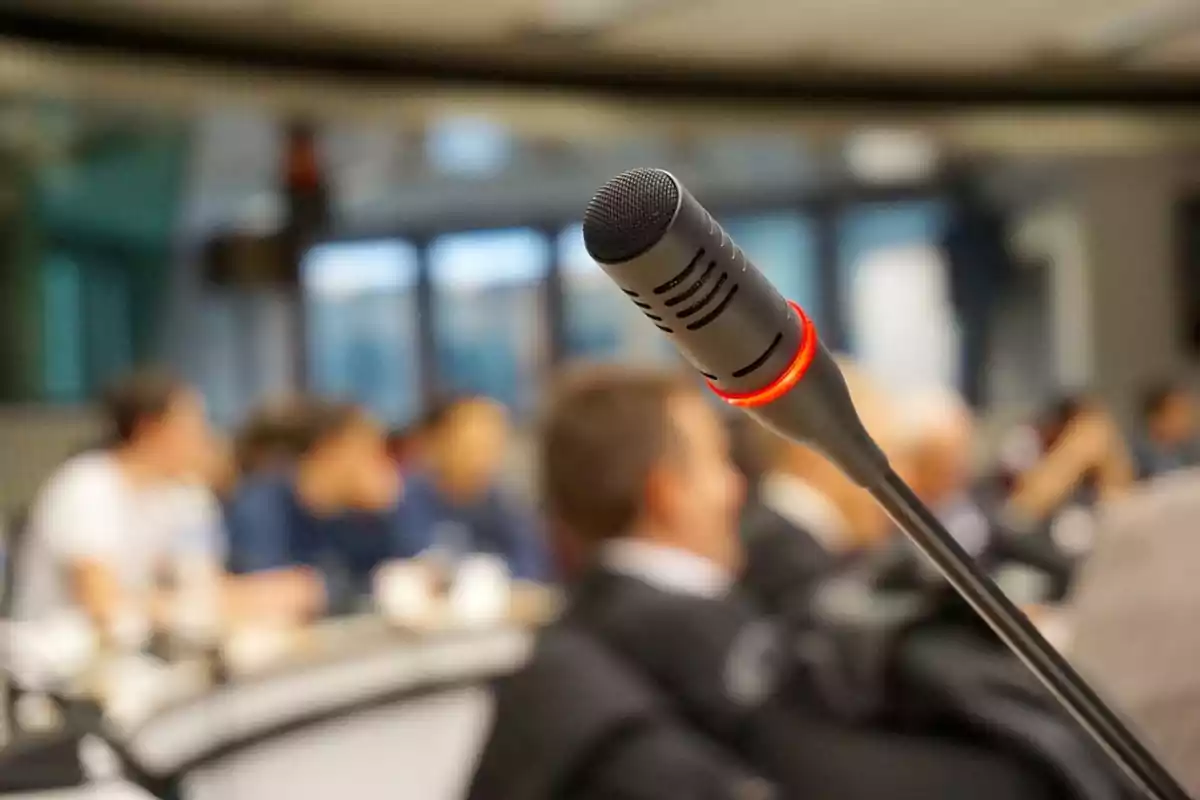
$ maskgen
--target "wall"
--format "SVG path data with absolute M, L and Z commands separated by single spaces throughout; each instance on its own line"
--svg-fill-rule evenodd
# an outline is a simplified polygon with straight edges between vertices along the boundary
M 1135 410 L 1137 387 L 1152 380 L 1195 371 L 1195 364 L 1187 359 L 1179 339 L 1180 324 L 1175 284 L 1177 245 L 1174 221 L 1177 200 L 1190 188 L 1200 188 L 1200 159 L 1187 156 L 1149 156 L 1141 158 L 1111 159 L 1086 165 L 1076 173 L 1072 189 L 1085 226 L 1089 267 L 1088 280 L 1093 359 L 1091 384 L 1127 416 Z
M 1191 376 L 1197 372 L 1179 344 L 1178 302 L 1175 293 L 1176 245 L 1175 204 L 1189 187 L 1200 188 L 1200 158 L 1182 154 L 1155 154 L 1074 161 L 1054 193 L 1025 213 L 1017 237 L 1026 255 L 1044 256 L 1051 271 L 1054 378 L 1060 387 L 1092 387 L 1128 420 L 1135 414 L 1137 389 L 1146 382 L 1182 374 Z

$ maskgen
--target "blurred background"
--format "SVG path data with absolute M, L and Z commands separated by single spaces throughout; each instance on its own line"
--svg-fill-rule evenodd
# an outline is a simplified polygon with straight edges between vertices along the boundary
M 525 450 L 547 380 L 575 359 L 673 365 L 680 359 L 586 255 L 581 214 L 598 185 L 625 168 L 659 166 L 679 176 L 782 292 L 808 310 L 829 348 L 847 354 L 891 394 L 938 388 L 962 394 L 980 420 L 972 458 L 992 473 L 1010 433 L 1069 393 L 1082 392 L 1104 407 L 1132 443 L 1144 428 L 1147 386 L 1192 387 L 1200 354 L 1200 5 L 1146 0 L 1018 0 L 994 5 L 933 0 L 740 0 L 500 0 L 458 5 L 416 0 L 9 0 L 0 7 L 0 511 L 17 520 L 63 460 L 106 432 L 95 405 L 105 387 L 145 365 L 165 365 L 202 394 L 215 430 L 232 438 L 266 402 L 299 394 L 352 401 L 400 436 L 448 396 L 485 397 L 502 404 L 515 431 L 500 478 L 532 507 Z

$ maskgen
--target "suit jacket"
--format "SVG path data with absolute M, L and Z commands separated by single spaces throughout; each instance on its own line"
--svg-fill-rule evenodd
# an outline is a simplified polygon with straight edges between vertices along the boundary
M 802 619 L 807 617 L 807 608 L 816 585 L 847 560 L 830 552 L 809 532 L 798 527 L 761 502 L 748 506 L 742 517 L 741 530 L 746 560 L 741 582 L 746 591 L 755 597 L 764 610 L 771 614 Z
M 721 746 L 682 722 L 657 690 L 587 630 L 568 619 L 542 632 L 532 659 L 522 671 L 497 685 L 495 719 L 489 739 L 477 765 L 468 800 L 659 800 L 775 800 L 772 787 Z
M 566 632 L 590 643 L 586 650 L 621 676 L 625 704 L 631 679 L 646 692 L 637 724 L 608 727 L 608 735 L 589 738 L 590 751 L 556 759 L 571 766 L 553 771 L 561 777 L 548 793 L 499 793 L 488 777 L 506 760 L 510 770 L 534 768 L 545 756 L 534 754 L 546 740 L 561 746 L 569 737 L 548 733 L 567 720 L 585 717 L 583 697 L 611 698 L 594 666 L 580 655 L 555 659 L 545 644 L 519 680 L 502 689 L 495 727 L 470 800 L 581 797 L 671 796 L 673 800 L 716 797 L 824 798 L 850 800 L 885 797 L 927 800 L 965 796 L 994 800 L 1056 797 L 1041 777 L 1003 755 L 934 738 L 859 728 L 828 719 L 782 692 L 791 664 L 785 638 L 749 597 L 736 590 L 724 598 L 706 598 L 666 592 L 636 579 L 597 569 L 580 586 L 557 632 L 545 634 L 544 643 Z M 654 743 L 637 744 L 637 736 L 652 736 L 668 761 L 650 759 Z M 520 700 L 512 693 L 523 678 L 526 686 Z M 622 789 L 609 789 L 620 776 Z

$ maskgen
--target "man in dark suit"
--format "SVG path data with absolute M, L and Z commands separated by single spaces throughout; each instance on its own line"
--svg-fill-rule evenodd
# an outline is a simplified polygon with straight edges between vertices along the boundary
M 737 525 L 743 485 L 729 458 L 727 436 L 716 413 L 691 381 L 654 373 L 611 370 L 586 373 L 566 382 L 552 402 L 543 436 L 540 468 L 545 504 L 558 530 L 584 551 L 585 572 L 577 577 L 570 606 L 561 621 L 542 634 L 530 665 L 499 687 L 494 727 L 477 769 L 470 800 L 549 800 L 553 798 L 716 800 L 817 797 L 858 798 L 1055 798 L 1045 781 L 1002 756 L 940 740 L 859 729 L 823 716 L 817 705 L 790 691 L 797 667 L 778 628 L 760 610 L 754 594 L 736 585 L 745 560 Z

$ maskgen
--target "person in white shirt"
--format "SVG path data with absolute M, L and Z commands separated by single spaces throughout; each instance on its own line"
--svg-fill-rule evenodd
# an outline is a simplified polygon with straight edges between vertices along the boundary
M 15 617 L 21 620 L 39 620 L 79 609 L 104 630 L 129 623 L 144 627 L 168 624 L 179 605 L 164 586 L 168 578 L 207 573 L 216 580 L 218 613 L 272 612 L 272 606 L 295 610 L 295 591 L 286 578 L 239 585 L 224 578 L 225 538 L 217 502 L 205 484 L 213 455 L 213 441 L 200 393 L 168 375 L 151 372 L 133 375 L 113 388 L 104 402 L 114 437 L 112 446 L 83 453 L 67 461 L 47 481 L 33 504 L 15 582 Z

